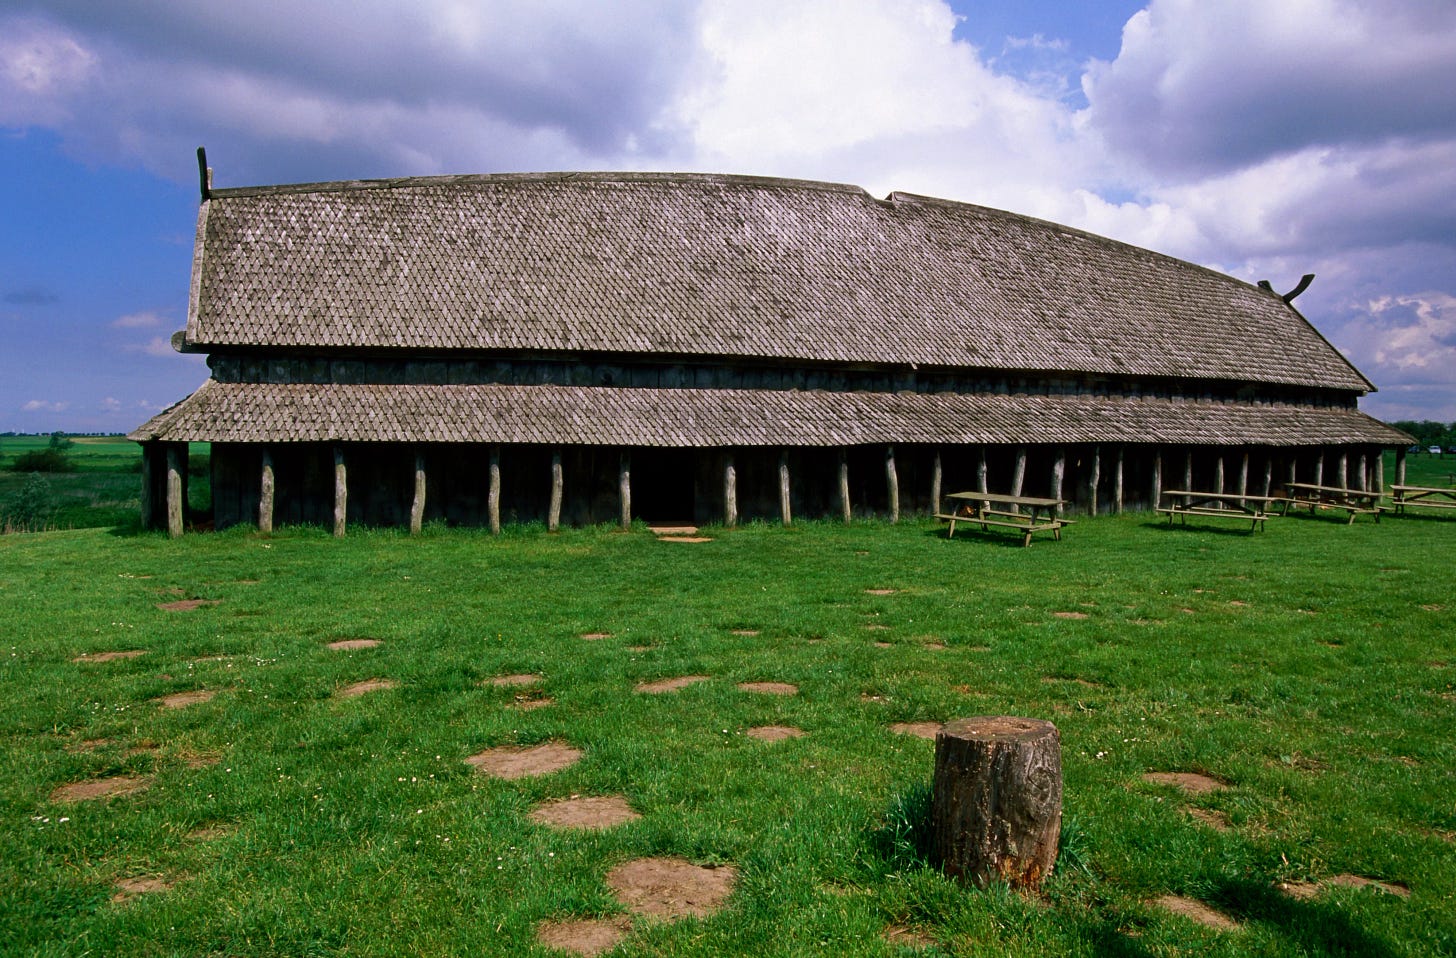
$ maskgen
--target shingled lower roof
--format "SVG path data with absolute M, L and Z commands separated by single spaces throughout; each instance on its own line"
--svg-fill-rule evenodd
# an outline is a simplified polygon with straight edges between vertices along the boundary
M 1365 393 L 1374 387 L 1280 297 L 1220 273 L 1080 231 L 1001 211 L 898 193 L 881 202 L 855 187 L 745 177 L 647 174 L 545 174 L 437 178 L 215 191 L 201 210 L 186 344 L 193 349 L 259 348 L 621 353 L 1174 378 L 1288 384 Z
M 140 441 L 281 442 L 393 442 L 575 444 L 653 447 L 834 446 L 880 443 L 978 444 L 1103 442 L 1288 446 L 1360 443 L 1387 445 L 1407 442 L 1405 435 L 1355 410 L 1110 396 L 724 390 L 496 385 L 355 385 L 237 384 L 209 381 L 192 396 L 139 427 L 129 438 Z

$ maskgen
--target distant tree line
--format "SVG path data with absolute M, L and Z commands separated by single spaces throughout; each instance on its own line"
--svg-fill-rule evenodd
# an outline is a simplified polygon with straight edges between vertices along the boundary
M 1414 437 L 1418 446 L 1423 450 L 1431 446 L 1439 446 L 1444 450 L 1456 449 L 1456 423 L 1442 423 L 1428 420 L 1418 421 L 1403 421 L 1389 423 L 1395 428 L 1403 431 Z
M 17 455 L 7 468 L 15 472 L 35 473 L 42 472 L 51 473 L 75 471 L 76 467 L 69 457 L 75 444 L 65 433 L 59 431 L 51 434 L 47 448 L 30 450 Z

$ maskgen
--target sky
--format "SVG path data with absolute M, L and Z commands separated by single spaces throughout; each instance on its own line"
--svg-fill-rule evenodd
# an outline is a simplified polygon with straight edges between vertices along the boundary
M 218 187 L 434 174 L 578 170 L 701 171 L 856 183 L 879 197 L 896 190 L 998 207 L 1088 230 L 1289 291 L 1310 271 L 1318 277 L 1296 305 L 1378 388 L 1360 407 L 1378 418 L 1456 420 L 1456 2 L 1432 0 L 517 0 L 0 0 L 0 432 L 125 432 L 192 391 L 208 376 L 203 359 L 172 352 L 168 337 L 184 325 L 199 192 L 195 148 L 205 145 Z

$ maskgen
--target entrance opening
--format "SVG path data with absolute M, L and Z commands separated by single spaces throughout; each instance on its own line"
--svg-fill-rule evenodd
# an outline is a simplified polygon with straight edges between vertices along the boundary
M 675 449 L 637 448 L 632 450 L 631 494 L 633 518 L 653 523 L 692 524 L 696 523 L 695 500 L 696 458 L 694 449 Z

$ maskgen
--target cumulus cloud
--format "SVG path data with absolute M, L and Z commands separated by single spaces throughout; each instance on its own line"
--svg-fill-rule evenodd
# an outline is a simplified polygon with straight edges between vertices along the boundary
M 24 403 L 21 408 L 26 412 L 62 412 L 70 408 L 70 403 L 65 401 L 52 401 L 33 399 Z
M 129 344 L 123 347 L 125 351 L 140 353 L 148 356 L 159 357 L 173 357 L 177 355 L 171 344 L 169 337 L 161 336 L 154 336 L 144 343 Z
M 102 399 L 99 405 L 102 411 L 108 413 L 121 411 L 122 407 L 122 403 L 117 399 L 109 396 Z

